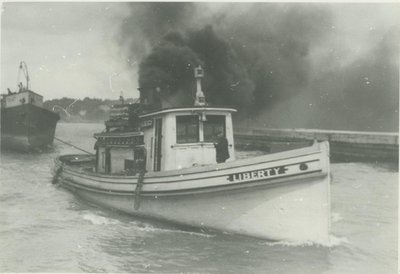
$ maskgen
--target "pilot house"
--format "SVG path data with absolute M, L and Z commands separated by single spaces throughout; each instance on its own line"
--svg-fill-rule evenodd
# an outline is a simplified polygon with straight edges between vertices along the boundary
M 194 106 L 186 107 L 176 107 L 163 109 L 147 110 L 146 104 L 123 104 L 113 106 L 110 112 L 110 119 L 105 122 L 106 131 L 93 135 L 97 140 L 95 145 L 96 153 L 96 168 L 98 172 L 107 174 L 116 173 L 134 174 L 143 169 L 149 172 L 154 172 L 180 169 L 194 166 L 216 164 L 216 154 L 215 143 L 217 134 L 222 133 L 228 141 L 229 161 L 235 160 L 234 151 L 232 114 L 236 109 L 207 106 L 201 87 L 201 80 L 203 73 L 201 68 L 196 68 L 195 75 L 197 81 L 196 100 Z

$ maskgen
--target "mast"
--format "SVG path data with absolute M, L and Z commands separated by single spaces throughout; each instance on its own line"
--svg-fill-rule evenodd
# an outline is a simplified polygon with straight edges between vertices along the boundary
M 204 71 L 201 66 L 199 66 L 195 68 L 194 73 L 196 80 L 196 93 L 195 106 L 205 106 L 206 104 L 206 102 L 204 94 L 201 87 L 201 80 L 204 76 Z
M 20 63 L 18 77 L 18 82 L 17 84 L 19 88 L 19 91 L 25 90 L 29 90 L 30 89 L 29 84 L 30 79 L 29 76 L 27 65 L 24 61 L 21 61 Z M 22 84 L 22 82 L 20 82 L 20 75 L 21 71 L 22 71 L 25 77 L 26 83 L 26 87 L 24 88 Z

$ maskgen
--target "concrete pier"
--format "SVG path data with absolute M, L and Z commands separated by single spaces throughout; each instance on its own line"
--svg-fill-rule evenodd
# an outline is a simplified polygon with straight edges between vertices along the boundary
M 399 153 L 399 134 L 391 132 L 371 132 L 349 131 L 322 130 L 306 129 L 276 129 L 256 128 L 252 129 L 240 128 L 235 131 L 235 142 L 237 147 L 243 149 L 257 149 L 266 151 L 270 153 L 307 146 L 316 140 L 328 140 L 330 143 L 330 151 L 332 160 L 344 161 L 357 159 L 371 161 L 377 160 L 398 161 Z

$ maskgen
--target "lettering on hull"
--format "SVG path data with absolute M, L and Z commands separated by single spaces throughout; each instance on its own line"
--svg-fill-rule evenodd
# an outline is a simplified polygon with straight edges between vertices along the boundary
M 238 182 L 256 180 L 274 177 L 279 175 L 288 174 L 289 168 L 286 166 L 277 166 L 279 167 L 274 167 L 270 168 L 257 170 L 242 172 L 228 175 L 228 176 L 227 180 L 231 182 Z M 302 163 L 298 165 L 297 164 L 299 172 L 300 171 L 305 171 L 309 168 L 308 167 L 306 163 Z

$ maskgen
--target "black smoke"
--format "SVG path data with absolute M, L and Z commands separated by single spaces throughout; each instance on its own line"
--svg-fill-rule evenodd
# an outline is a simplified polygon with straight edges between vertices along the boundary
M 188 31 L 183 34 L 176 32 L 170 32 L 165 35 L 162 40 L 155 45 L 152 50 L 142 62 L 139 67 L 139 84 L 142 90 L 155 88 L 159 88 L 162 96 L 165 100 L 170 101 L 174 98 L 174 103 L 188 104 L 193 103 L 193 99 L 195 91 L 194 68 L 200 65 L 204 68 L 206 72 L 203 81 L 203 89 L 208 102 L 214 105 L 229 105 L 239 107 L 250 106 L 251 102 L 247 102 L 242 98 L 248 98 L 247 94 L 241 93 L 251 89 L 248 76 L 245 68 L 239 61 L 230 45 L 223 39 L 218 36 L 210 25 L 208 25 L 199 30 Z M 179 100 L 174 94 L 179 94 Z
M 130 14 L 122 28 L 122 41 L 129 45 L 130 54 L 140 60 L 139 73 L 139 85 L 143 88 L 159 87 L 162 97 L 184 104 L 193 102 L 194 85 L 193 66 L 201 65 L 205 68 L 206 76 L 203 82 L 203 89 L 209 103 L 235 106 L 240 109 L 239 119 L 250 121 L 252 125 L 276 127 L 299 127 L 358 130 L 398 130 L 398 50 L 397 45 L 399 29 L 395 26 L 389 31 L 380 30 L 364 53 L 358 56 L 341 56 L 335 51 L 340 51 L 340 37 L 335 26 L 341 22 L 337 12 L 349 6 L 343 5 L 339 8 L 333 4 L 241 3 L 130 3 Z
M 122 25 L 120 41 L 124 44 L 128 44 L 130 56 L 133 59 L 137 59 L 142 60 L 161 39 L 165 35 L 171 31 L 178 31 L 186 28 L 187 27 L 186 23 L 190 20 L 195 12 L 195 5 L 192 3 L 169 3 L 152 2 L 148 3 L 129 3 L 129 16 L 124 21 Z

